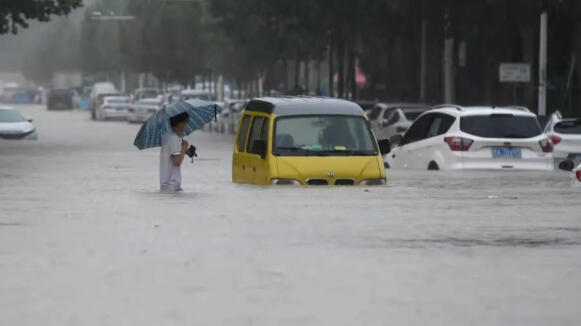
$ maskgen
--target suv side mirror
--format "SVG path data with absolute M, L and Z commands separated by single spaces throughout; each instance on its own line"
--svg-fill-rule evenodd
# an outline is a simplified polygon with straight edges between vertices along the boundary
M 260 155 L 260 156 L 263 160 L 266 156 L 267 148 L 267 144 L 265 140 L 256 140 L 253 142 L 252 149 L 252 153 Z
M 564 171 L 572 171 L 575 169 L 575 165 L 573 161 L 569 159 L 564 161 L 559 164 L 559 169 L 563 170 Z
M 391 137 L 390 136 L 390 141 L 393 146 L 398 146 L 402 144 L 403 136 L 401 134 L 397 134 Z
M 383 139 L 378 141 L 380 152 L 382 156 L 388 154 L 390 151 L 391 153 L 391 143 L 389 139 Z

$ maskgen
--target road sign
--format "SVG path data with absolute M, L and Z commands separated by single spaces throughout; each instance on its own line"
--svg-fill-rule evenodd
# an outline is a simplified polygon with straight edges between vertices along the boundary
M 531 82 L 531 65 L 524 63 L 501 63 L 499 69 L 499 78 L 500 82 L 507 83 L 526 83 Z

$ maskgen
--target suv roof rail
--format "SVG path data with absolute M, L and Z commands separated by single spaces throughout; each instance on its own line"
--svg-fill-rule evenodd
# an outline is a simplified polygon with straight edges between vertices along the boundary
M 531 111 L 527 108 L 522 106 L 507 106 L 507 108 L 512 109 L 518 110 L 526 112 L 530 112 Z
M 438 109 L 449 108 L 453 108 L 459 111 L 463 111 L 464 109 L 462 106 L 454 104 L 439 104 L 441 105 L 436 105 L 431 107 L 431 109 Z

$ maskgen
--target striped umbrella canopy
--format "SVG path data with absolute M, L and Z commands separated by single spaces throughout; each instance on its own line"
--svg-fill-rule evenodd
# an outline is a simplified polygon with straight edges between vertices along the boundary
M 142 125 L 134 141 L 134 145 L 141 150 L 143 149 L 161 146 L 162 138 L 165 134 L 171 130 L 170 122 L 170 118 L 184 112 L 188 113 L 189 117 L 185 134 L 186 136 L 201 128 L 213 120 L 217 118 L 217 114 L 222 111 L 221 107 L 215 103 L 193 99 L 165 106 L 164 108 L 153 115 Z

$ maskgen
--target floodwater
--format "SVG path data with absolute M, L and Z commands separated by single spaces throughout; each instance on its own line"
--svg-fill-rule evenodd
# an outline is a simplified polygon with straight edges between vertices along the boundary
M 389 185 L 375 188 L 269 188 L 235 185 L 230 182 L 232 137 L 202 133 L 192 136 L 201 158 L 183 166 L 185 192 L 177 194 L 158 193 L 158 150 L 138 151 L 131 144 L 139 126 L 120 122 L 91 122 L 87 112 L 47 112 L 42 106 L 20 107 L 36 123 L 41 139 L 36 142 L 0 142 L 0 325 L 36 326 L 91 325 L 324 325 L 577 325 L 581 324 L 581 189 L 563 172 L 466 172 L 388 171 Z

